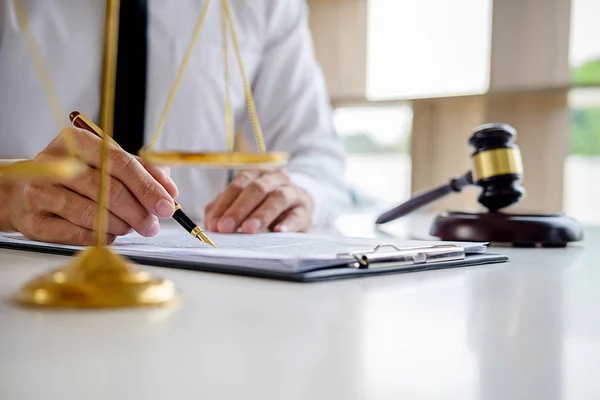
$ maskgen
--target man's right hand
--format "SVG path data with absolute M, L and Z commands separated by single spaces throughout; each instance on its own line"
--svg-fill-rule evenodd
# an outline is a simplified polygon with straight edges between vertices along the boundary
M 74 140 L 80 157 L 87 166 L 86 172 L 74 179 L 51 183 L 39 181 L 10 181 L 8 177 L 0 178 L 0 205 L 3 209 L 0 213 L 0 229 L 18 231 L 29 239 L 75 245 L 93 245 L 96 239 L 94 232 L 96 227 L 99 201 L 98 192 L 100 161 L 101 139 L 86 130 L 68 127 L 34 158 L 42 161 L 67 156 L 64 135 L 69 133 Z M 108 164 L 110 174 L 108 216 L 108 243 L 112 243 L 117 236 L 124 235 L 134 230 L 146 237 L 157 235 L 159 229 L 158 218 L 170 218 L 174 212 L 174 199 L 178 193 L 176 186 L 170 178 L 169 171 L 150 164 L 109 143 Z

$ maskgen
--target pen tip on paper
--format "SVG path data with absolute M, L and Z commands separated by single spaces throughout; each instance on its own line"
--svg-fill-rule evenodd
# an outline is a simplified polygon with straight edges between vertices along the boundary
M 198 239 L 210 245 L 215 248 L 217 247 L 213 241 L 205 234 L 202 232 L 197 235 Z

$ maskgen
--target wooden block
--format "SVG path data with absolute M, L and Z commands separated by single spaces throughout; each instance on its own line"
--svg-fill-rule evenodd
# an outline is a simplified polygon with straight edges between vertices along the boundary
M 569 56 L 571 0 L 494 0 L 493 5 L 490 75 L 490 92 L 500 91 L 564 86 L 570 84 L 570 67 Z
M 333 99 L 340 98 L 364 98 L 366 89 L 367 39 L 367 13 L 368 0 L 308 0 L 310 12 L 310 27 L 314 43 L 315 55 L 323 71 L 329 96 Z

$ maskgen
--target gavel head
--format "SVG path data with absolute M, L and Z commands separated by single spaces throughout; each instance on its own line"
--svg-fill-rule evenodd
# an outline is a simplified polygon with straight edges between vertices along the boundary
M 520 151 L 517 145 L 512 143 L 516 136 L 516 131 L 511 125 L 494 123 L 482 125 L 476 128 L 469 140 L 469 144 L 475 149 L 472 155 L 473 167 L 472 174 L 474 183 L 483 189 L 477 201 L 491 212 L 496 212 L 501 209 L 519 202 L 526 192 L 521 185 L 523 169 Z

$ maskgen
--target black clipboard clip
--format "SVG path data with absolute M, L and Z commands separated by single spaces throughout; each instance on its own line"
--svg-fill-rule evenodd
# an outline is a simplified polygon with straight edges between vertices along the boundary
M 465 249 L 459 245 L 448 244 L 419 247 L 402 248 L 390 243 L 384 243 L 376 246 L 373 250 L 363 251 L 358 251 L 338 254 L 338 256 L 344 257 L 351 256 L 354 260 L 351 266 L 358 269 L 368 269 L 414 265 L 425 264 L 435 262 L 452 261 L 465 259 Z M 388 252 L 379 252 L 383 248 L 392 248 L 396 251 Z

